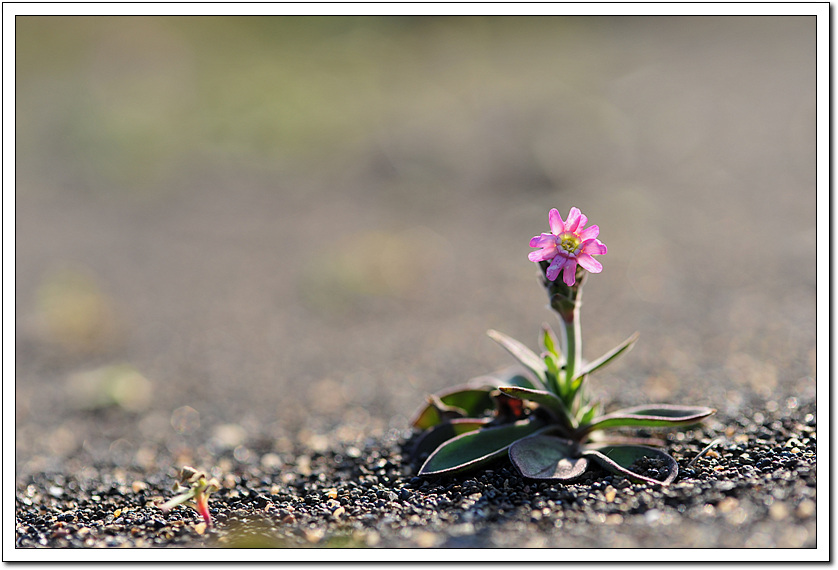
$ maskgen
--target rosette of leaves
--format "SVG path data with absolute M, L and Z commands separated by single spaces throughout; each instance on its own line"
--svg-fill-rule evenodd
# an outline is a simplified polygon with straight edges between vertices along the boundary
M 422 431 L 412 448 L 412 457 L 417 464 L 422 461 L 419 476 L 448 475 L 476 469 L 506 455 L 523 477 L 533 479 L 567 481 L 581 476 L 593 462 L 612 472 L 637 481 L 668 485 L 678 476 L 678 465 L 674 458 L 657 447 L 665 444 L 661 440 L 608 434 L 607 430 L 622 428 L 677 428 L 697 423 L 715 413 L 713 408 L 660 404 L 632 407 L 601 415 L 599 405 L 588 398 L 585 379 L 629 350 L 637 339 L 635 334 L 600 358 L 588 363 L 568 361 L 553 330 L 544 324 L 540 340 L 542 352 L 538 355 L 521 343 L 492 329 L 487 334 L 517 358 L 521 366 L 495 375 L 479 377 L 464 385 L 430 396 L 413 421 L 413 426 Z M 654 466 L 663 479 L 652 478 L 645 467 Z

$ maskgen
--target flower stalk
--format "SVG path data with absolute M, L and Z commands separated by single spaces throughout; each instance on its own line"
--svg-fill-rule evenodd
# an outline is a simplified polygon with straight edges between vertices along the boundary
M 575 267 L 574 285 L 568 285 L 562 281 L 548 279 L 549 262 L 543 261 L 539 264 L 543 272 L 542 283 L 547 291 L 551 307 L 558 315 L 562 324 L 562 348 L 566 359 L 563 372 L 557 382 L 556 391 L 557 395 L 563 396 L 569 409 L 574 407 L 578 408 L 583 407 L 572 400 L 579 394 L 578 388 L 581 384 L 581 379 L 576 376 L 581 369 L 582 355 L 581 317 L 582 293 L 582 287 L 586 280 L 588 272 L 580 266 Z

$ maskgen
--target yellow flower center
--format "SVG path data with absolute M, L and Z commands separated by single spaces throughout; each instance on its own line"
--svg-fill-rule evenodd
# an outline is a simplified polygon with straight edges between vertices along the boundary
M 576 254 L 581 244 L 581 240 L 574 233 L 566 232 L 559 235 L 558 245 L 568 253 L 571 254 Z

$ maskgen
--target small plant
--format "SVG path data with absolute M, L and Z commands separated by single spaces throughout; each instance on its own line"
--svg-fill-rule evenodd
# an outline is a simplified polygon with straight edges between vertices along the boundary
M 211 493 L 219 490 L 220 486 L 215 478 L 207 480 L 206 475 L 188 466 L 184 466 L 180 471 L 179 479 L 173 486 L 173 491 L 180 491 L 186 487 L 186 491 L 176 496 L 159 507 L 164 513 L 169 511 L 178 505 L 185 504 L 196 510 L 202 517 L 208 529 L 213 526 L 208 504 L 208 498 Z
M 586 382 L 589 376 L 631 349 L 637 338 L 636 333 L 598 359 L 588 362 L 582 361 L 580 315 L 582 287 L 589 273 L 601 273 L 602 265 L 592 256 L 606 254 L 607 248 L 597 237 L 600 229 L 595 225 L 585 228 L 588 219 L 576 208 L 571 209 L 565 222 L 555 208 L 548 213 L 551 232 L 532 237 L 529 246 L 540 249 L 529 253 L 528 259 L 539 264 L 552 309 L 556 311 L 562 325 L 561 338 L 545 323 L 540 334 L 541 353 L 537 354 L 521 343 L 497 331 L 489 330 L 488 335 L 514 356 L 524 368 L 472 379 L 469 383 L 428 397 L 428 402 L 417 415 L 412 425 L 423 432 L 416 441 L 412 454 L 417 461 L 427 456 L 418 475 L 443 475 L 475 469 L 506 454 L 522 475 L 530 479 L 571 480 L 583 474 L 593 460 L 608 470 L 635 480 L 667 485 L 677 478 L 678 464 L 671 456 L 651 445 L 663 446 L 662 440 L 604 434 L 602 430 L 630 427 L 668 428 L 694 424 L 715 413 L 713 408 L 662 404 L 632 407 L 601 415 L 599 404 L 589 399 Z M 653 469 L 662 474 L 660 479 L 649 476 Z

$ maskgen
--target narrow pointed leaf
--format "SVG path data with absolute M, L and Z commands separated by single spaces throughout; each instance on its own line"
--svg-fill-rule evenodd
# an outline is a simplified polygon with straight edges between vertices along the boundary
M 524 477 L 535 479 L 560 480 L 565 481 L 577 478 L 585 472 L 588 466 L 588 458 L 575 456 L 572 441 L 549 435 L 533 435 L 513 443 L 509 449 L 510 460 Z
M 488 417 L 486 418 L 463 418 L 451 420 L 431 428 L 420 435 L 413 446 L 411 453 L 411 460 L 415 461 L 424 456 L 429 455 L 441 445 L 445 442 L 459 435 L 482 428 L 493 419 Z
M 551 377 L 558 378 L 562 370 L 562 364 L 557 357 L 553 354 L 549 352 L 542 353 L 542 361 L 544 362 L 547 372 L 547 378 Z
M 178 505 L 183 504 L 192 499 L 194 495 L 194 491 L 190 490 L 184 493 L 178 495 L 159 506 L 159 507 L 163 512 L 167 512 L 173 508 Z
M 515 398 L 523 400 L 529 400 L 543 406 L 549 410 L 567 427 L 573 427 L 573 419 L 563 402 L 558 397 L 551 393 L 543 390 L 533 390 L 515 387 L 499 387 L 498 389 L 503 393 Z
M 576 399 L 576 394 L 581 388 L 582 384 L 587 377 L 588 376 L 584 374 L 576 377 L 569 385 L 568 394 L 567 399 L 572 400 Z
M 544 350 L 556 357 L 559 363 L 563 363 L 563 357 L 558 339 L 554 331 L 548 324 L 544 323 L 542 326 L 542 330 L 541 343 Z
M 523 344 L 516 340 L 496 330 L 490 329 L 486 334 L 502 346 L 524 366 L 533 373 L 540 382 L 542 389 L 546 385 L 546 366 L 539 356 Z
M 596 414 L 600 405 L 596 402 L 587 405 L 580 414 L 580 424 L 583 425 L 590 423 L 596 415 Z
M 678 477 L 678 464 L 673 458 L 663 451 L 649 447 L 637 445 L 604 445 L 586 448 L 581 455 L 593 459 L 609 471 L 625 476 L 632 479 L 656 484 L 669 485 Z M 636 472 L 632 469 L 636 461 L 643 458 L 652 458 L 664 461 L 666 477 L 661 481 Z
M 656 404 L 623 409 L 601 417 L 591 424 L 582 427 L 579 431 L 580 437 L 594 430 L 610 428 L 634 426 L 639 427 L 673 427 L 694 424 L 714 414 L 716 410 L 708 407 L 686 406 L 662 404 Z
M 502 456 L 515 441 L 534 433 L 545 425 L 542 420 L 527 419 L 512 424 L 496 427 L 482 429 L 466 433 L 449 440 L 434 451 L 424 464 L 418 474 L 422 476 L 448 474 L 468 470 L 485 464 Z
M 542 356 L 547 369 L 546 382 L 548 389 L 555 394 L 561 394 L 561 385 L 558 379 L 563 376 L 564 372 L 562 366 L 557 357 L 553 354 L 549 352 L 545 352 Z
M 624 353 L 630 350 L 639 337 L 639 333 L 635 333 L 619 345 L 601 357 L 587 364 L 582 370 L 578 376 L 583 376 L 588 375 L 605 366 Z
M 415 416 L 412 422 L 413 426 L 419 429 L 427 429 L 441 423 L 452 417 L 446 417 L 445 411 L 453 412 L 455 417 L 476 417 L 494 408 L 494 402 L 490 395 L 491 387 L 481 388 L 457 388 L 437 394 L 436 398 L 446 407 L 442 410 L 432 401 L 428 402 Z

